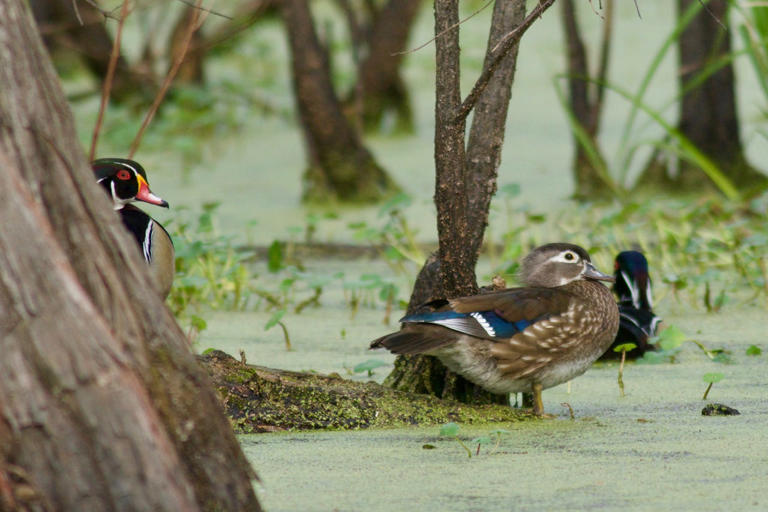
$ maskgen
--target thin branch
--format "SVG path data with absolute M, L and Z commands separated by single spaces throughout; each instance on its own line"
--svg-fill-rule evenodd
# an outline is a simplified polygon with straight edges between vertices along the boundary
M 121 43 L 121 39 L 124 23 L 128 15 L 129 5 L 129 0 L 125 0 L 122 6 L 116 34 L 111 53 L 107 71 L 104 81 L 100 106 L 92 137 L 92 141 L 89 156 L 89 161 L 94 161 L 99 137 L 106 108 L 110 97 L 113 80 L 118 58 L 120 53 Z
M 146 129 L 152 120 L 164 98 L 184 59 L 191 42 L 192 36 L 200 27 L 205 20 L 210 11 L 203 10 L 200 16 L 200 10 L 196 10 L 190 21 L 181 51 L 177 55 L 165 79 L 132 144 L 129 153 L 128 158 L 132 158 L 137 150 Z M 197 0 L 196 7 L 200 6 L 203 0 Z
M 699 2 L 708 14 L 725 30 L 727 30 L 727 28 L 725 24 L 719 19 L 709 7 L 708 2 L 701 0 L 699 0 Z
M 77 0 L 72 0 L 72 5 L 74 13 L 78 21 L 81 26 L 84 25 L 79 9 L 77 5 Z
M 512 48 L 517 45 L 524 34 L 534 22 L 539 17 L 553 4 L 555 0 L 540 0 L 539 4 L 534 8 L 517 28 L 505 35 L 491 51 L 494 55 L 490 61 L 489 65 L 483 69 L 480 76 L 475 83 L 472 90 L 462 104 L 459 109 L 456 115 L 457 119 L 465 119 L 474 107 L 501 62 L 507 55 Z
M 207 13 L 208 14 L 212 14 L 229 20 L 233 20 L 233 17 L 229 16 L 217 11 L 207 8 L 201 6 L 200 2 L 194 3 L 189 0 L 176 0 L 190 7 Z
M 413 53 L 422 49 L 447 33 L 455 29 L 487 8 L 494 0 L 488 0 L 487 2 L 474 12 L 456 23 L 445 29 L 435 36 L 421 45 L 415 48 L 393 53 L 391 56 L 403 55 Z

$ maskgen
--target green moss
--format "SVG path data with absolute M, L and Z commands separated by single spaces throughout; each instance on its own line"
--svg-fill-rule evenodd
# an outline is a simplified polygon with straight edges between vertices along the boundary
M 213 351 L 199 358 L 214 380 L 233 426 L 238 433 L 247 433 L 279 430 L 354 429 L 439 424 L 451 421 L 474 424 L 505 421 L 517 421 L 531 418 L 525 413 L 507 406 L 491 405 L 472 406 L 455 402 L 440 400 L 431 396 L 396 391 L 372 382 L 362 383 L 322 375 L 283 371 L 244 365 L 223 352 Z

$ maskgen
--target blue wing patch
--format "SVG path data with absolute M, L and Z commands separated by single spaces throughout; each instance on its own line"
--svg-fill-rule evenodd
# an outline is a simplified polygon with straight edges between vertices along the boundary
M 409 315 L 401 319 L 401 323 L 425 323 L 438 325 L 473 336 L 492 339 L 507 339 L 522 331 L 535 322 L 525 320 L 511 322 L 507 321 L 493 311 L 487 311 L 467 313 L 459 313 L 452 311 L 441 311 Z

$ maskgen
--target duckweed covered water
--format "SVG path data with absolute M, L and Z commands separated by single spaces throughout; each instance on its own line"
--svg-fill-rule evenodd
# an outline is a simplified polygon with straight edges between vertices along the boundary
M 267 511 L 387 510 L 587 510 L 765 510 L 768 505 L 765 483 L 768 476 L 768 360 L 768 355 L 746 356 L 746 349 L 753 344 L 766 348 L 764 309 L 750 308 L 718 315 L 682 311 L 664 318 L 709 347 L 731 350 L 732 364 L 716 364 L 691 343 L 685 343 L 676 364 L 629 364 L 624 373 L 626 397 L 620 398 L 616 381 L 617 363 L 598 364 L 568 386 L 562 385 L 544 392 L 545 409 L 556 419 L 479 427 L 463 426 L 458 434 L 466 443 L 499 427 L 508 430 L 495 454 L 487 444 L 471 460 L 455 440 L 438 438 L 439 427 L 345 432 L 276 433 L 241 436 L 242 446 L 263 481 L 256 487 Z M 295 370 L 344 371 L 343 365 L 371 357 L 364 342 L 385 331 L 375 311 L 363 311 L 352 321 L 345 312 L 330 313 L 324 309 L 321 316 L 311 313 L 301 315 L 302 322 L 295 326 L 296 351 L 285 353 L 278 333 L 265 332 L 254 314 L 219 314 L 211 320 L 204 343 L 220 348 L 243 347 L 251 362 Z M 723 372 L 726 378 L 714 385 L 708 400 L 737 408 L 742 415 L 731 417 L 702 417 L 705 372 Z M 348 339 L 334 336 L 334 326 L 347 325 Z M 382 367 L 372 378 L 380 381 L 389 370 Z M 573 407 L 576 420 L 570 420 L 564 401 Z M 374 357 L 386 360 L 391 356 L 376 353 Z

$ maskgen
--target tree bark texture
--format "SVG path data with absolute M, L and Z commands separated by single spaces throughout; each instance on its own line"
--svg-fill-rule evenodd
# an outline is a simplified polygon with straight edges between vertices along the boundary
M 459 81 L 459 52 L 458 29 L 447 30 L 458 22 L 458 8 L 456 0 L 435 0 L 435 34 L 444 34 L 436 39 L 437 55 L 436 127 L 435 138 L 436 186 L 435 198 L 439 239 L 438 253 L 429 260 L 417 278 L 408 311 L 415 311 L 419 305 L 433 299 L 474 294 L 478 292 L 475 269 L 488 220 L 490 203 L 497 186 L 497 172 L 500 164 L 508 107 L 517 59 L 517 45 L 503 59 L 477 101 L 465 152 L 465 117 L 457 115 L 461 104 Z M 422 392 L 472 403 L 507 403 L 507 396 L 491 394 L 449 371 L 434 356 L 398 356 L 395 368 L 385 382 L 396 389 Z M 521 0 L 500 0 L 495 4 L 484 66 L 490 65 L 494 49 L 501 39 L 522 23 L 525 16 L 525 2 Z
M 587 52 L 582 36 L 573 0 L 561 0 L 561 18 L 565 35 L 567 54 L 569 104 L 575 122 L 579 123 L 585 134 L 592 142 L 596 148 L 602 102 L 603 84 L 591 82 Z M 578 137 L 574 136 L 575 151 L 572 166 L 575 185 L 574 196 L 579 199 L 594 199 L 610 195 L 610 190 L 602 180 L 593 163 L 588 157 Z M 604 22 L 604 40 L 601 50 L 600 69 L 596 80 L 604 79 L 609 50 L 613 8 L 613 0 L 606 0 Z M 603 159 L 601 154 L 598 158 Z
M 82 57 L 84 64 L 98 80 L 103 81 L 106 75 L 113 44 L 112 39 L 105 26 L 105 17 L 92 5 L 82 0 L 30 0 L 30 5 L 45 41 L 46 45 L 52 53 L 59 51 L 73 51 Z M 116 75 L 120 78 L 114 81 L 110 97 L 117 101 L 139 94 L 150 98 L 155 88 L 152 79 L 135 71 L 121 55 L 117 60 Z
M 680 128 L 683 134 L 718 164 L 738 187 L 748 187 L 765 180 L 765 176 L 750 167 L 744 156 L 740 138 L 740 129 L 736 106 L 733 66 L 729 63 L 684 95 L 681 104 Z M 679 40 L 679 50 L 680 88 L 685 90 L 690 82 L 713 60 L 728 55 L 731 51 L 731 33 L 720 24 L 728 25 L 729 5 L 728 0 L 713 0 L 707 4 L 710 12 L 702 9 L 683 32 Z M 687 162 L 681 162 L 678 184 L 685 188 L 700 189 L 703 173 Z M 678 12 L 683 13 L 695 0 L 678 0 Z
M 331 199 L 352 202 L 368 202 L 378 200 L 398 189 L 394 183 L 377 163 L 363 144 L 358 134 L 344 115 L 332 83 L 328 56 L 317 36 L 307 0 L 283 0 L 282 13 L 287 29 L 292 61 L 293 85 L 308 154 L 309 166 L 304 176 L 304 199 L 310 201 L 327 201 Z
M 375 15 L 366 38 L 366 54 L 360 65 L 360 73 L 359 78 L 362 97 L 363 119 L 364 126 L 368 129 L 375 129 L 379 127 L 385 114 L 391 111 L 396 115 L 396 131 L 413 131 L 413 117 L 408 90 L 400 74 L 400 69 L 404 56 L 401 52 L 405 50 L 411 29 L 423 2 L 416 0 L 389 0 Z
M 197 364 L 186 339 L 151 284 L 148 268 L 137 263 L 136 249 L 94 178 L 77 139 L 72 116 L 25 2 L 21 0 L 0 0 L 0 220 L 0 354 L 0 483 L 18 481 L 8 475 L 23 473 L 37 493 L 37 503 L 68 511 L 145 510 L 260 510 L 250 482 L 255 476 L 240 449 L 207 376 Z M 17 495 L 0 492 L 3 500 Z
M 767 177 L 749 165 L 744 155 L 740 137 L 740 129 L 736 105 L 733 68 L 730 62 L 710 75 L 701 83 L 691 88 L 691 83 L 708 64 L 726 56 L 731 52 L 730 32 L 723 27 L 728 25 L 729 2 L 725 0 L 711 0 L 693 19 L 683 31 L 679 39 L 679 67 L 680 87 L 684 94 L 680 106 L 679 129 L 695 146 L 709 157 L 731 181 L 738 188 L 744 191 L 765 186 Z M 714 189 L 714 185 L 696 165 L 683 159 L 678 162 L 679 172 L 673 176 L 664 162 L 654 157 L 638 181 L 637 188 L 647 188 L 659 185 L 666 189 L 696 192 L 708 187 Z M 698 0 L 678 0 L 678 14 L 682 14 Z

